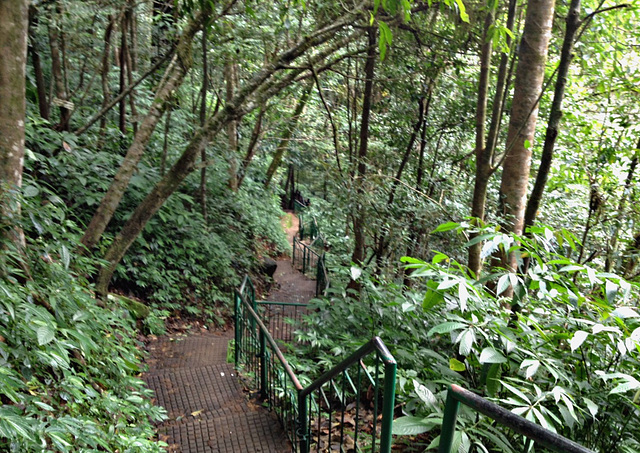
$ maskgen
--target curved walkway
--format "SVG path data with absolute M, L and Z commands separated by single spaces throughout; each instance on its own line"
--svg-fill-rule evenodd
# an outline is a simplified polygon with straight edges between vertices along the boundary
M 169 443 L 169 453 L 289 453 L 292 449 L 275 415 L 252 401 L 243 390 L 232 363 L 227 363 L 227 347 L 233 333 L 207 332 L 197 334 L 164 336 L 148 344 L 150 370 L 142 377 L 156 393 L 157 404 L 166 408 L 170 418 L 158 426 L 159 438 Z M 285 258 L 277 261 L 278 267 L 274 276 L 277 288 L 269 295 L 269 299 L 285 302 L 306 302 L 315 295 L 315 283 L 292 268 L 290 260 Z M 291 219 L 283 219 L 290 241 L 297 230 L 297 217 L 287 214 Z

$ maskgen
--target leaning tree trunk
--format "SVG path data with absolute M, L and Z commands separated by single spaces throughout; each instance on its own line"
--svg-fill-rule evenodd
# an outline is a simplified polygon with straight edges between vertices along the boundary
M 20 247 L 24 245 L 24 236 L 16 223 L 20 212 L 19 206 L 11 193 L 22 185 L 22 172 L 25 144 L 25 88 L 29 0 L 0 0 L 0 53 L 3 57 L 3 61 L 0 65 L 0 131 L 0 228 L 11 242 Z
M 236 192 L 238 188 L 238 173 L 237 152 L 238 148 L 237 131 L 237 120 L 232 120 L 227 124 L 228 145 L 229 143 L 228 156 L 228 187 L 234 192 Z M 233 99 L 235 89 L 236 75 L 236 70 L 237 68 L 230 56 L 225 66 L 224 74 L 226 83 L 226 101 L 229 102 Z
M 91 250 L 97 243 L 106 228 L 119 204 L 150 139 L 174 92 L 182 83 L 186 74 L 192 66 L 191 43 L 196 33 L 201 27 L 206 16 L 202 11 L 190 21 L 180 39 L 177 51 L 178 58 L 168 67 L 164 78 L 165 82 L 159 87 L 154 100 L 130 146 L 120 167 L 87 228 L 81 242 L 87 250 Z
M 135 210 L 111 245 L 105 256 L 108 263 L 100 270 L 96 286 L 97 294 L 105 295 L 116 267 L 128 249 L 141 232 L 148 221 L 157 211 L 188 175 L 197 168 L 196 161 L 202 148 L 208 144 L 229 122 L 251 111 L 288 86 L 295 82 L 296 78 L 303 72 L 304 68 L 293 69 L 280 78 L 274 78 L 275 73 L 312 49 L 323 44 L 332 39 L 331 44 L 309 57 L 309 63 L 313 64 L 324 60 L 344 46 L 358 35 L 357 31 L 341 39 L 333 39 L 336 32 L 347 25 L 360 14 L 361 10 L 357 9 L 328 25 L 306 36 L 289 49 L 279 54 L 277 58 L 267 64 L 239 89 L 231 102 L 207 120 L 203 128 L 198 129 L 178 160 Z
M 531 162 L 531 156 L 540 98 L 544 77 L 544 71 L 554 12 L 554 0 L 529 0 L 522 39 L 520 45 L 518 65 L 516 71 L 515 84 L 510 123 L 507 138 L 506 156 L 504 160 L 500 191 L 500 201 L 503 228 L 520 236 L 523 231 L 527 192 Z M 516 267 L 516 256 L 511 252 L 502 265 L 513 271 Z
M 289 120 L 285 130 L 276 149 L 271 163 L 267 171 L 265 179 L 264 187 L 268 188 L 275 173 L 279 167 L 286 152 L 289 146 L 289 143 L 304 109 L 309 97 L 311 89 L 311 85 L 309 85 L 298 102 L 293 114 Z

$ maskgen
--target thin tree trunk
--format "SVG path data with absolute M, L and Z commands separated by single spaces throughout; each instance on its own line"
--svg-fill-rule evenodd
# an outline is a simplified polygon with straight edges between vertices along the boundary
M 629 197 L 638 162 L 638 155 L 640 152 L 640 140 L 636 146 L 636 150 L 630 164 L 622 194 L 618 206 L 613 233 L 609 241 L 608 251 L 605 263 L 605 272 L 611 272 L 614 266 L 613 265 L 618 247 L 618 241 L 620 232 L 626 213 L 626 202 Z
M 572 51 L 576 33 L 580 25 L 580 6 L 581 0 L 572 0 L 566 20 L 566 29 L 561 54 L 554 94 L 545 137 L 540 165 L 533 189 L 526 208 L 524 224 L 524 230 L 533 225 L 537 213 L 541 204 L 543 194 L 551 167 L 555 145 L 562 113 L 562 104 L 564 96 L 568 73 L 572 58 Z
M 130 87 L 133 83 L 134 59 L 131 48 L 132 46 L 130 39 L 130 33 L 131 25 L 134 21 L 133 9 L 136 5 L 132 4 L 127 9 L 125 16 L 126 31 L 129 36 L 127 39 L 127 44 L 125 50 L 127 82 Z M 131 112 L 133 133 L 136 134 L 138 129 L 137 110 L 135 99 L 135 90 L 131 90 L 130 94 L 128 95 L 130 112 Z
M 49 25 L 49 37 L 51 60 L 51 70 L 57 97 L 52 101 L 54 105 L 59 106 L 60 116 L 59 122 L 55 129 L 62 131 L 68 131 L 71 112 L 68 102 L 68 95 L 65 86 L 63 71 L 63 66 L 59 43 L 60 39 L 60 35 L 57 25 Z M 61 9 L 59 5 L 56 8 L 56 15 L 58 18 L 61 14 Z
M 266 173 L 264 187 L 268 188 L 275 173 L 279 167 L 288 148 L 292 136 L 295 131 L 298 122 L 303 112 L 305 106 L 310 95 L 312 85 L 309 85 L 304 91 L 296 106 L 294 112 L 287 123 L 286 128 L 281 137 L 278 145 L 276 149 L 271 163 Z
M 476 163 L 475 180 L 471 210 L 471 215 L 476 227 L 479 227 L 484 219 L 485 213 L 486 197 L 489 179 L 492 172 L 490 151 L 485 146 L 485 127 L 487 115 L 487 102 L 489 87 L 489 81 L 492 50 L 492 41 L 488 35 L 495 22 L 495 11 L 492 7 L 486 14 L 482 41 L 480 61 L 481 65 L 478 87 L 478 95 L 476 107 L 475 128 L 475 149 Z M 468 266 L 474 277 L 479 275 L 482 265 L 481 255 L 482 243 L 479 242 L 469 247 L 468 254 Z M 475 238 L 479 233 L 471 232 L 470 239 Z
M 25 145 L 25 122 L 26 112 L 25 89 L 28 32 L 29 4 L 28 0 L 0 0 L 0 46 L 3 62 L 0 66 L 0 133 L 0 233 L 20 249 L 24 247 L 24 236 L 18 224 L 20 207 L 15 196 L 15 190 L 22 186 L 22 173 Z M 4 266 L 0 266 L 0 273 L 4 271 Z
M 263 118 L 266 111 L 266 106 L 262 105 L 260 109 L 252 133 L 247 150 L 246 154 L 241 164 L 238 177 L 238 189 L 240 188 L 247 174 L 249 166 L 255 154 L 257 148 L 257 144 L 260 138 Z
M 234 192 L 236 192 L 238 187 L 238 174 L 237 153 L 238 149 L 237 134 L 237 120 L 231 120 L 227 126 L 227 131 L 229 147 L 228 152 L 228 187 Z M 225 66 L 226 96 L 226 101 L 230 102 L 234 96 L 236 75 L 236 64 L 229 58 Z
M 101 81 L 103 96 L 102 108 L 104 109 L 109 103 L 111 94 L 109 83 L 109 75 L 111 64 L 111 40 L 114 24 L 114 16 L 109 14 L 107 27 L 106 27 L 103 40 L 104 44 L 104 48 L 102 57 L 101 72 Z M 107 121 L 106 116 L 103 116 L 100 121 L 99 131 L 101 139 L 104 137 Z
M 354 239 L 354 246 L 351 261 L 361 268 L 364 264 L 365 240 L 364 228 L 366 220 L 366 217 L 363 200 L 364 192 L 364 182 L 366 174 L 366 161 L 368 150 L 369 129 L 371 106 L 373 94 L 373 85 L 375 70 L 375 64 L 377 56 L 376 48 L 377 40 L 377 30 L 373 27 L 367 27 L 368 44 L 367 57 L 365 65 L 365 84 L 363 96 L 362 112 L 357 164 L 356 183 L 356 208 L 353 217 Z M 348 288 L 353 290 L 359 293 L 361 289 L 361 283 L 351 277 Z
M 161 158 L 160 171 L 160 175 L 164 177 L 166 170 L 166 165 L 168 150 L 168 140 L 170 128 L 172 111 L 172 107 L 168 107 L 165 121 L 163 137 L 163 148 Z
M 524 216 L 531 161 L 531 155 L 538 112 L 538 103 L 544 78 L 544 71 L 553 18 L 554 0 L 529 0 L 527 10 L 523 35 L 520 47 L 518 65 L 516 70 L 515 87 L 505 156 L 500 189 L 500 201 L 503 225 L 506 231 L 510 231 L 518 235 L 522 235 L 524 224 Z M 516 269 L 516 254 L 510 253 L 503 265 L 512 271 Z
M 91 250 L 97 243 L 110 221 L 122 198 L 132 176 L 144 152 L 150 138 L 174 92 L 182 83 L 186 74 L 192 66 L 191 43 L 195 34 L 200 28 L 205 17 L 205 13 L 201 12 L 192 19 L 186 28 L 180 39 L 177 50 L 178 57 L 176 62 L 168 67 L 165 74 L 165 81 L 159 88 L 152 104 L 142 122 L 139 131 L 135 136 L 120 167 L 87 228 L 81 242 L 87 250 Z
M 387 202 L 387 207 L 391 206 L 394 201 L 396 191 L 399 184 L 405 167 L 408 162 L 409 158 L 419 132 L 423 125 L 425 118 L 425 113 L 427 105 L 427 100 L 423 97 L 421 97 L 418 102 L 418 119 L 414 126 L 402 160 L 398 168 L 395 179 L 392 181 L 392 185 Z
M 208 61 L 207 32 L 203 28 L 201 40 L 202 48 L 202 70 L 203 76 L 201 92 L 200 118 L 200 126 L 202 127 L 206 124 L 207 102 L 207 94 L 209 82 L 208 79 Z M 207 221 L 207 169 L 205 165 L 201 168 L 199 195 L 203 218 Z M 201 161 L 206 163 L 206 146 L 201 151 Z
M 121 33 L 121 37 L 119 53 L 119 64 L 120 68 L 119 77 L 119 94 L 123 93 L 126 87 L 127 73 L 127 60 L 126 56 L 127 52 L 127 40 L 126 19 L 126 15 L 125 13 L 120 25 Z M 126 134 L 126 118 L 127 114 L 126 107 L 126 99 L 124 96 L 119 103 L 119 128 L 120 132 L 124 137 Z
M 38 98 L 39 115 L 46 120 L 50 120 L 49 111 L 49 106 L 47 98 L 47 91 L 38 47 L 34 28 L 38 23 L 38 11 L 36 7 L 30 4 L 29 9 L 29 39 L 28 50 L 31 56 L 36 82 L 36 87 Z

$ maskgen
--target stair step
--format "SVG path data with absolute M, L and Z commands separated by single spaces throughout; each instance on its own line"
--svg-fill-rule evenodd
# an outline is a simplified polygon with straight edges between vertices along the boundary
M 247 406 L 237 374 L 232 365 L 228 364 L 220 364 L 190 368 L 180 368 L 157 371 L 147 374 L 143 378 L 156 393 L 157 404 L 166 408 L 170 419 L 175 421 L 195 417 L 191 414 L 196 413 L 196 417 L 205 418 L 218 415 L 223 411 L 231 408 L 239 412 L 245 412 L 249 410 Z

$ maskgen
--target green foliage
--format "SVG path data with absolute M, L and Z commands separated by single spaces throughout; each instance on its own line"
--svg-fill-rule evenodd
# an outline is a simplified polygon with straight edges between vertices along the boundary
M 5 265 L 0 283 L 0 450 L 15 452 L 120 451 L 147 452 L 161 452 L 163 443 L 153 441 L 154 431 L 150 421 L 163 420 L 165 411 L 153 406 L 150 401 L 152 395 L 138 375 L 142 371 L 141 354 L 135 341 L 135 321 L 122 306 L 112 310 L 99 307 L 83 274 L 98 265 L 94 260 L 76 255 L 74 247 L 80 232 L 75 222 L 69 219 L 66 208 L 58 196 L 32 180 L 27 179 L 22 204 L 25 220 L 23 226 L 27 240 L 27 248 L 19 252 L 9 244 L 2 244 Z M 22 262 L 30 263 L 26 274 Z
M 317 353 L 319 362 L 335 363 L 339 357 L 320 352 L 340 348 L 349 349 L 374 335 L 380 335 L 398 361 L 398 399 L 403 402 L 407 417 L 398 419 L 395 429 L 397 434 L 414 435 L 440 427 L 447 384 L 455 383 L 476 391 L 528 419 L 598 451 L 631 451 L 638 442 L 638 419 L 631 415 L 639 410 L 640 315 L 636 306 L 637 289 L 617 275 L 600 271 L 588 265 L 580 265 L 564 256 L 577 245 L 571 234 L 542 227 L 535 229 L 533 239 L 513 238 L 497 233 L 485 238 L 490 245 L 487 254 L 500 247 L 510 248 L 531 261 L 525 275 L 498 270 L 480 281 L 469 278 L 466 268 L 442 253 L 436 253 L 430 261 L 404 258 L 412 277 L 423 289 L 405 292 L 393 283 L 365 283 L 365 297 L 359 303 L 338 297 L 315 302 L 319 310 L 310 320 L 312 332 L 304 335 L 311 358 Z M 460 441 L 466 451 L 515 451 L 518 441 L 507 431 L 494 426 L 490 421 L 464 408 L 458 425 Z M 487 283 L 500 295 L 513 288 L 514 298 L 496 297 Z M 441 229 L 454 229 L 453 224 Z M 437 446 L 437 437 L 431 447 Z

